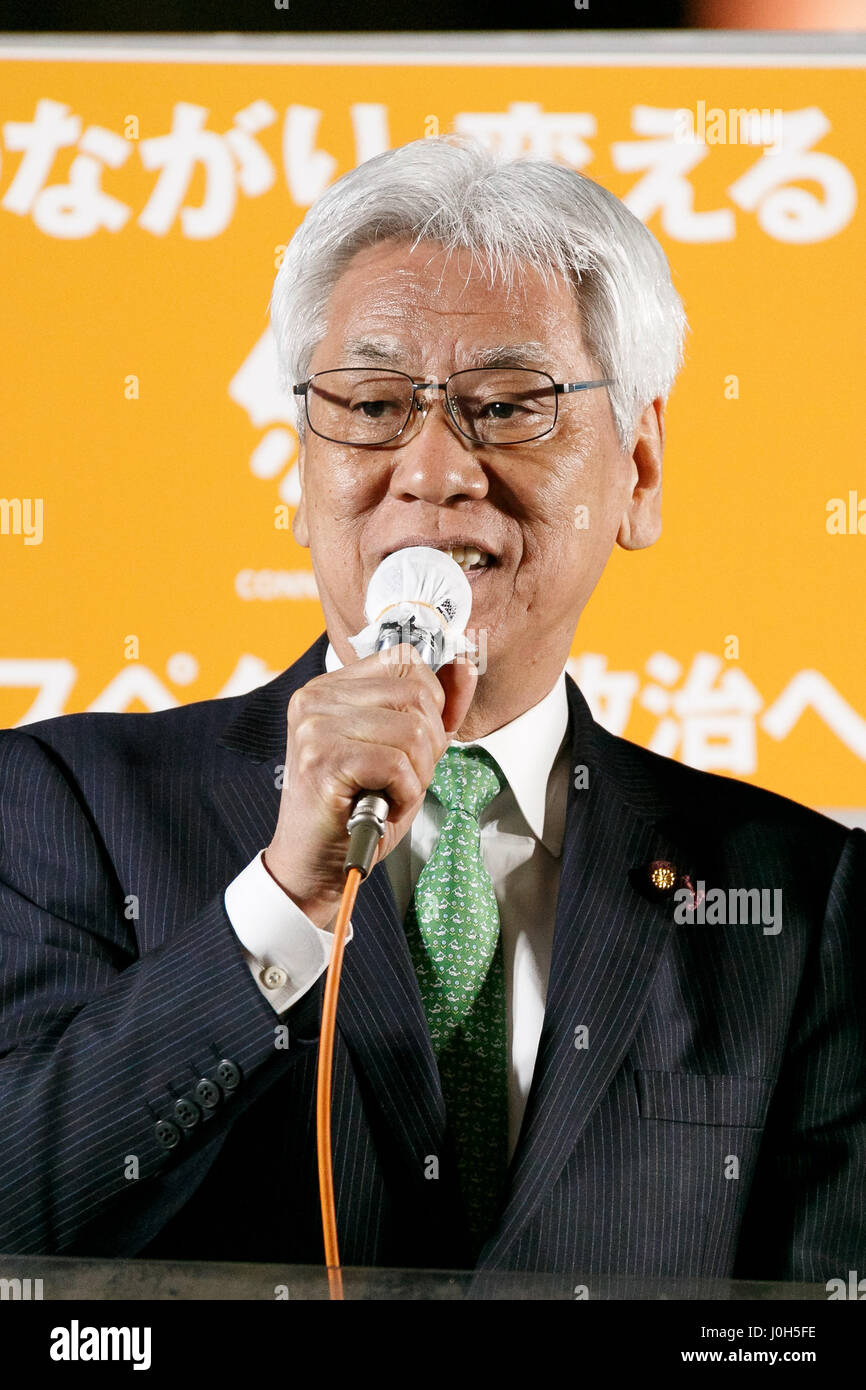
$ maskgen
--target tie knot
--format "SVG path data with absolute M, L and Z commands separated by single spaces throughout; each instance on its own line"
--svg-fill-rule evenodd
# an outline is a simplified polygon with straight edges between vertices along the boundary
M 475 746 L 465 749 L 449 747 L 437 764 L 430 789 L 447 811 L 461 810 L 477 818 L 502 788 L 506 779 L 495 760 L 485 749 Z

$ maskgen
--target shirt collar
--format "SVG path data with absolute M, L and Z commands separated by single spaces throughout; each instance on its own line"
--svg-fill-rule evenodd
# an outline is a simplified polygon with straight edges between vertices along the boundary
M 561 850 L 561 833 L 549 825 L 545 836 L 548 784 L 551 772 L 567 731 L 569 715 L 564 667 L 553 687 L 543 699 L 510 722 L 489 734 L 468 743 L 451 740 L 451 746 L 462 747 L 479 746 L 485 748 L 496 760 L 506 778 L 521 812 L 534 835 L 556 855 Z M 343 665 L 329 642 L 325 662 L 327 671 L 339 669 Z

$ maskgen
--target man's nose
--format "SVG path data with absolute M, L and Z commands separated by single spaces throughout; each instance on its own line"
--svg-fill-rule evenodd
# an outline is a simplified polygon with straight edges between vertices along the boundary
M 395 450 L 395 466 L 391 477 L 390 492 L 397 497 L 441 503 L 460 496 L 479 498 L 486 495 L 488 488 L 487 476 L 481 460 L 481 446 L 462 436 L 447 412 L 443 392 L 435 391 L 422 401 L 415 400 L 422 407 L 408 424 L 413 433 L 405 444 Z

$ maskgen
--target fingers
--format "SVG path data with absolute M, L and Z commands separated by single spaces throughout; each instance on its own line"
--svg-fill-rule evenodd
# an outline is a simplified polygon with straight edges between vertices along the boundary
M 456 735 L 463 723 L 476 691 L 478 679 L 478 669 L 470 662 L 463 660 L 457 660 L 439 669 L 438 679 L 445 696 L 445 702 L 441 716 L 447 738 L 451 739 Z
M 336 707 L 341 703 L 354 709 L 364 705 L 402 710 L 420 709 L 430 719 L 440 715 L 444 704 L 444 692 L 434 673 L 422 660 L 414 648 L 404 644 L 400 647 L 374 654 L 340 669 L 315 678 L 294 694 L 292 701 L 313 703 L 326 698 Z
M 341 890 L 348 814 L 359 791 L 380 791 L 389 801 L 388 820 L 378 856 L 383 857 L 399 842 L 416 814 L 453 730 L 459 729 L 474 693 L 477 677 L 474 667 L 461 662 L 444 669 L 442 682 L 408 643 L 314 678 L 293 694 L 288 704 L 286 761 L 278 821 L 266 858 L 268 870 L 314 921 L 325 922 Z
M 318 787 L 325 800 L 341 809 L 350 805 L 359 789 L 384 792 L 398 814 L 424 794 L 448 740 L 437 714 L 435 727 L 419 713 L 373 708 L 356 711 L 350 723 L 340 711 L 321 706 L 298 723 L 294 731 L 292 754 L 292 773 Z

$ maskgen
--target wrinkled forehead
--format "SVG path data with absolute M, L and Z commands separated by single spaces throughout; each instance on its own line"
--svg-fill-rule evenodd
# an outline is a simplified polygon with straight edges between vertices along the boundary
M 404 339 L 394 335 L 374 337 L 350 337 L 343 344 L 343 351 L 348 365 L 377 366 L 387 369 L 405 370 L 407 349 L 411 351 L 413 338 Z M 473 365 L 479 367 L 517 367 L 539 364 L 549 353 L 549 345 L 536 339 L 504 343 L 490 344 L 481 343 L 473 346 Z
M 580 316 L 573 286 L 562 276 L 520 262 L 507 273 L 480 267 L 468 253 L 448 252 L 434 244 L 381 243 L 357 253 L 337 280 L 327 306 L 325 337 L 319 346 L 329 358 L 337 351 L 347 364 L 378 365 L 407 371 L 407 358 L 435 370 L 466 365 L 542 366 L 565 351 L 570 359 L 582 345 Z

